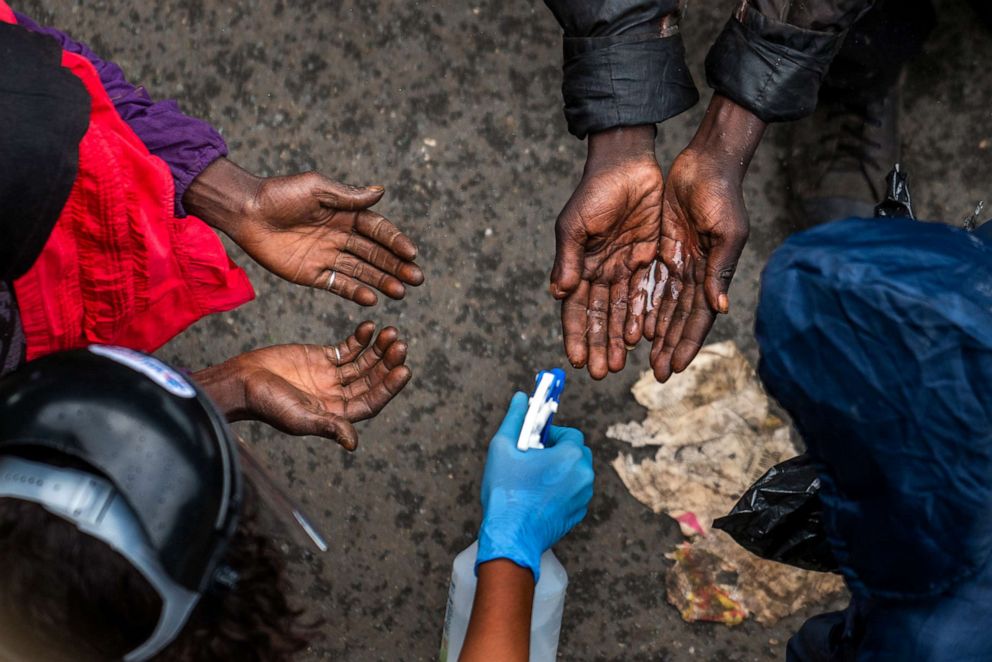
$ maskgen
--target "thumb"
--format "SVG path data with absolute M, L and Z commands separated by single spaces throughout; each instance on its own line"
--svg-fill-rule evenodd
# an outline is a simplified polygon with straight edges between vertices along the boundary
M 358 443 L 358 435 L 352 423 L 342 417 L 332 414 L 324 414 L 318 422 L 320 431 L 315 434 L 335 441 L 341 446 L 350 452 L 356 450 Z
M 322 205 L 342 210 L 355 211 L 366 209 L 377 203 L 384 196 L 384 187 L 376 185 L 372 186 L 358 187 L 333 181 L 323 177 L 321 182 L 316 191 L 316 195 Z
M 295 416 L 288 427 L 292 428 L 290 433 L 297 435 L 314 435 L 335 441 L 348 451 L 353 451 L 358 445 L 358 435 L 353 425 L 345 418 L 328 412 L 320 408 L 303 406 L 295 411 Z
M 566 221 L 560 219 L 556 226 L 556 251 L 554 263 L 550 279 L 550 289 L 553 296 L 560 300 L 565 298 L 578 287 L 581 280 L 585 255 L 585 245 L 586 233 L 582 227 L 574 228 Z
M 704 289 L 707 302 L 710 308 L 720 313 L 725 314 L 729 312 L 729 302 L 728 291 L 735 272 L 748 235 L 746 225 L 743 231 L 738 231 L 728 235 L 718 235 L 713 238 L 711 248 L 707 256 L 706 268 L 704 280 Z
M 515 445 L 521 431 L 528 408 L 528 397 L 525 393 L 517 391 L 514 395 L 511 401 L 506 414 L 497 433 L 496 437 L 508 439 Z

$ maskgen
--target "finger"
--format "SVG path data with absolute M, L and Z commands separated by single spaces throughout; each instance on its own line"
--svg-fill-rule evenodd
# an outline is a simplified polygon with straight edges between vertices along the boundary
M 364 306 L 371 306 L 377 304 L 378 298 L 373 290 L 367 286 L 357 281 L 350 276 L 332 269 L 326 269 L 321 272 L 313 286 L 317 289 L 325 289 L 344 298 Z
M 388 349 L 385 353 L 383 359 L 377 367 L 383 366 L 388 369 L 394 368 L 404 364 L 407 358 L 408 350 L 408 344 L 401 340 L 396 340 Z
M 340 366 L 353 362 L 371 342 L 375 329 L 375 323 L 367 320 L 359 324 L 354 333 L 344 341 L 335 345 L 325 346 L 325 355 L 333 365 Z
M 725 314 L 729 312 L 729 287 L 737 267 L 738 262 L 748 237 L 746 220 L 742 230 L 737 230 L 730 234 L 718 235 L 712 238 L 710 248 L 708 252 L 705 275 L 705 296 L 712 310 Z M 740 227 L 738 224 L 731 227 Z
M 520 434 L 529 405 L 528 401 L 528 397 L 525 393 L 518 391 L 513 396 L 510 402 L 506 413 L 496 433 L 496 438 L 509 439 L 515 445 Z
M 355 227 L 358 232 L 384 246 L 401 259 L 409 261 L 414 260 L 417 254 L 417 249 L 414 243 L 393 224 L 381 215 L 370 211 L 363 211 L 358 214 Z
M 384 196 L 384 188 L 380 186 L 374 186 L 358 187 L 334 181 L 315 173 L 319 179 L 316 185 L 315 196 L 322 205 L 330 208 L 354 211 L 366 209 L 377 203 Z
M 669 275 L 656 311 L 657 316 L 654 327 L 653 341 L 659 344 L 663 343 L 674 317 L 683 293 L 684 288 L 682 280 Z
M 405 364 L 407 356 L 408 347 L 406 343 L 402 341 L 397 341 L 390 346 L 382 360 L 374 366 L 366 373 L 369 377 L 371 385 L 384 380 L 389 372 L 395 368 Z
M 369 350 L 364 353 L 355 363 L 360 371 L 365 372 L 379 362 L 380 362 L 392 345 L 398 340 L 399 332 L 396 327 L 390 326 L 381 331 Z
M 623 339 L 626 346 L 632 347 L 639 342 L 643 334 L 642 330 L 649 296 L 649 282 L 653 280 L 650 276 L 654 269 L 654 264 L 638 269 L 633 273 L 628 284 L 628 298 L 629 302 L 623 328 Z
M 361 282 L 371 286 L 397 301 L 405 296 L 406 290 L 403 284 L 396 278 L 386 273 L 369 263 L 364 261 L 349 253 L 338 253 L 331 267 L 340 274 L 348 275 Z
M 697 354 L 711 329 L 715 321 L 716 313 L 709 304 L 703 287 L 697 285 L 692 310 L 687 320 L 679 341 L 673 352 L 671 363 L 672 370 L 677 373 L 685 370 Z M 708 269 L 701 264 L 697 269 L 697 278 L 701 283 Z
M 423 273 L 419 266 L 411 262 L 401 259 L 389 251 L 382 245 L 357 234 L 351 233 L 345 246 L 345 250 L 404 282 L 413 285 L 420 285 L 424 279 Z
M 345 419 L 339 416 L 332 414 L 328 414 L 320 418 L 318 431 L 313 432 L 312 434 L 334 440 L 345 449 L 349 451 L 354 451 L 358 443 L 358 435 L 353 425 Z
M 663 347 L 670 357 L 682 336 L 685 326 L 690 315 L 699 289 L 693 280 L 687 280 L 665 335 Z
M 371 369 L 375 365 L 380 362 L 391 346 L 398 339 L 398 330 L 394 327 L 386 327 L 378 336 L 370 348 L 352 361 L 340 366 L 338 372 L 339 383 L 345 385 L 349 384 Z
M 587 312 L 588 320 L 588 347 L 589 357 L 588 368 L 590 376 L 597 380 L 604 378 L 608 373 L 607 350 L 608 315 L 610 289 L 604 284 L 592 284 Z
M 588 281 L 582 281 L 576 290 L 564 300 L 561 307 L 564 342 L 566 354 L 572 366 L 576 368 L 585 367 L 588 356 L 586 333 L 588 318 L 587 309 L 590 286 Z
M 357 445 L 358 434 L 350 422 L 339 416 L 328 412 L 318 405 L 302 400 L 300 406 L 286 410 L 279 421 L 269 421 L 273 426 L 282 431 L 296 436 L 313 435 L 333 440 L 349 451 L 354 450 Z
M 691 280 L 686 263 L 686 258 L 683 254 L 683 242 L 666 237 L 662 237 L 660 251 L 661 263 L 664 267 L 656 278 L 656 290 L 658 290 L 658 281 L 664 282 L 657 299 L 657 315 L 654 327 L 654 340 L 664 341 L 669 327 L 687 284 Z
M 406 342 L 395 342 L 387 349 L 382 361 L 378 362 L 368 370 L 359 374 L 356 378 L 344 386 L 342 393 L 345 400 L 355 399 L 374 389 L 377 385 L 387 378 L 389 372 L 405 363 L 407 348 Z
M 578 287 L 582 278 L 583 265 L 585 254 L 585 244 L 587 236 L 582 223 L 570 220 L 567 206 L 557 221 L 555 229 L 556 239 L 556 253 L 550 279 L 550 289 L 553 296 L 557 299 L 561 300 Z
M 628 283 L 625 279 L 611 284 L 609 296 L 608 326 L 607 331 L 608 337 L 607 360 L 609 372 L 620 372 L 624 367 L 627 354 L 627 350 L 624 338 L 624 324 L 627 317 L 628 305 Z
M 659 259 L 655 266 L 654 282 L 653 287 L 649 287 L 649 304 L 645 313 L 645 317 L 642 328 L 643 336 L 649 340 L 654 340 L 658 317 L 663 303 L 663 297 L 669 285 L 670 278 L 667 266 Z
M 411 379 L 412 374 L 409 368 L 405 366 L 400 366 L 389 371 L 385 377 L 370 389 L 355 399 L 346 401 L 344 409 L 346 418 L 351 421 L 358 421 L 373 417 L 379 413 L 385 405 L 401 391 Z
M 579 446 L 584 446 L 584 434 L 578 429 L 568 427 L 551 425 L 549 428 L 549 441 L 555 446 L 559 446 L 565 444 L 573 444 Z
M 696 289 L 694 282 L 690 279 L 685 285 L 685 289 L 681 292 L 664 334 L 657 332 L 652 350 L 651 364 L 654 370 L 656 379 L 661 382 L 665 382 L 671 375 L 672 371 L 671 362 L 672 354 L 680 339 L 687 320 L 690 314 Z M 661 327 L 661 319 L 659 319 L 659 330 Z

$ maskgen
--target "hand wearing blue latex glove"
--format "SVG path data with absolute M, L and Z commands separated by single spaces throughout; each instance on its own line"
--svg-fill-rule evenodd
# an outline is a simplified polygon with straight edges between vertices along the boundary
M 520 391 L 514 395 L 506 416 L 489 446 L 482 487 L 483 520 L 479 536 L 479 545 L 476 565 L 496 559 L 507 559 L 532 571 L 536 583 L 540 576 L 540 557 L 584 518 L 593 493 L 592 453 L 584 444 L 583 434 L 577 429 L 550 426 L 550 448 L 526 451 L 517 451 L 516 444 L 528 407 L 528 397 Z

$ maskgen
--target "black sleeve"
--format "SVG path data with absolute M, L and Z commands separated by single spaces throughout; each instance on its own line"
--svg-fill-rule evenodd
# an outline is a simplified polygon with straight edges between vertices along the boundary
M 78 146 L 89 124 L 90 98 L 80 80 L 61 66 L 61 47 L 53 40 L 10 24 L 0 24 L 0 125 L 4 130 L 0 131 L 0 281 L 16 279 L 29 269 L 41 251 L 64 206 L 76 176 L 78 165 Z
M 743 0 L 709 52 L 706 62 L 707 82 L 715 91 L 748 109 L 766 122 L 794 120 L 809 114 L 815 109 L 819 87 L 849 28 L 872 4 L 872 0 L 810 0 L 803 2 L 788 0 Z
M 698 94 L 684 60 L 684 48 L 678 30 L 679 0 L 545 0 L 564 31 L 563 97 L 565 114 L 570 132 L 581 139 L 590 133 L 614 127 L 657 123 L 684 111 L 696 103 Z

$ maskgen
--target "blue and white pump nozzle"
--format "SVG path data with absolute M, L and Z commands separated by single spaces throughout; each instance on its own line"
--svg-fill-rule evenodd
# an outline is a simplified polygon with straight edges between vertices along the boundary
M 535 378 L 535 388 L 529 400 L 529 405 L 517 443 L 517 450 L 544 449 L 548 439 L 549 429 L 553 416 L 557 411 L 560 398 L 564 388 L 566 375 L 562 369 L 556 368 L 549 371 L 540 371 Z

